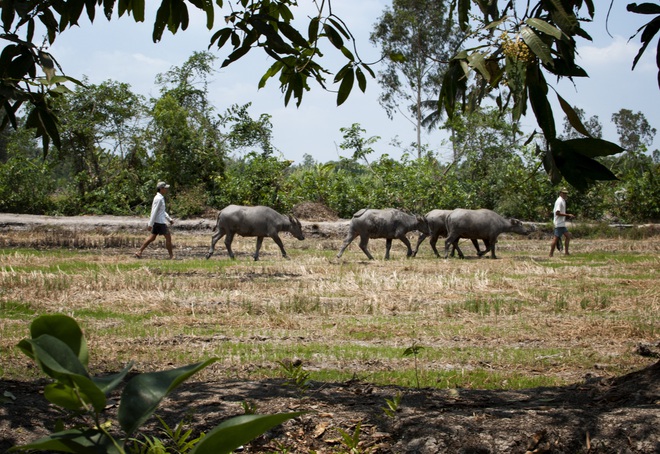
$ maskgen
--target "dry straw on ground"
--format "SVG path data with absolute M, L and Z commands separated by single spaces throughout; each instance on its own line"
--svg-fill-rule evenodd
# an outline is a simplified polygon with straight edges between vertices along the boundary
M 573 452 L 584 447 L 585 433 L 554 418 L 541 418 L 544 403 L 529 396 L 530 407 L 506 407 L 524 397 L 509 389 L 516 381 L 554 384 L 555 395 L 543 397 L 562 404 L 567 420 L 575 424 L 577 407 L 589 403 L 580 386 L 597 398 L 604 389 L 592 377 L 610 380 L 649 366 L 657 359 L 639 354 L 641 344 L 654 351 L 659 340 L 660 292 L 658 281 L 660 237 L 634 241 L 623 239 L 575 239 L 572 256 L 548 258 L 549 240 L 502 236 L 497 259 L 436 259 L 426 242 L 415 259 L 405 259 L 405 247 L 395 242 L 391 261 L 383 261 L 384 240 L 371 240 L 368 246 L 377 260 L 368 262 L 355 243 L 339 261 L 334 257 L 341 244 L 342 222 L 327 231 L 322 221 L 305 223 L 309 239 L 300 242 L 287 235 L 283 238 L 291 260 L 283 260 L 275 243 L 266 238 L 260 263 L 251 260 L 255 239 L 236 238 L 237 261 L 228 260 L 222 243 L 209 261 L 203 260 L 210 241 L 210 231 L 175 231 L 176 261 L 163 260 L 168 254 L 158 242 L 137 261 L 131 254 L 146 236 L 139 231 L 48 229 L 0 232 L 0 300 L 4 315 L 0 320 L 4 383 L 37 375 L 13 346 L 26 334 L 31 314 L 63 312 L 79 318 L 89 339 L 93 368 L 99 372 L 115 370 L 132 359 L 138 371 L 162 369 L 217 355 L 221 361 L 200 375 L 197 386 L 213 388 L 226 398 L 196 396 L 195 405 L 206 424 L 240 410 L 237 405 L 228 409 L 225 401 L 233 391 L 248 397 L 257 382 L 281 399 L 259 394 L 264 411 L 323 408 L 334 414 L 320 436 L 312 436 L 323 418 L 310 416 L 301 422 L 307 430 L 291 426 L 279 434 L 303 452 L 337 450 L 337 432 L 330 436 L 331 426 L 349 429 L 358 420 L 366 421 L 365 443 L 377 452 L 439 452 L 455 443 L 484 448 L 481 452 L 525 452 L 538 429 L 546 431 L 536 445 L 549 442 L 554 452 Z M 627 437 L 637 444 L 637 452 L 652 452 L 658 436 L 639 432 L 651 422 L 646 422 L 620 439 L 614 433 L 639 416 L 658 422 L 658 375 L 654 369 L 640 397 L 619 397 L 629 403 L 618 417 L 608 422 L 595 412 L 588 421 L 600 435 L 589 452 L 618 452 Z M 280 396 L 269 384 L 282 388 L 279 360 L 299 358 L 313 378 L 328 371 L 354 385 L 320 381 L 305 399 Z M 400 386 L 409 397 L 398 420 L 386 423 L 380 409 L 395 390 L 374 386 L 375 381 L 384 386 Z M 431 404 L 412 404 L 422 397 L 415 388 L 413 359 L 400 354 L 413 344 L 422 346 L 417 368 Z M 373 408 L 365 413 L 349 397 L 330 404 L 330 389 L 338 396 L 349 390 Z M 482 403 L 478 388 L 484 385 L 502 390 Z M 449 430 L 431 435 L 422 429 L 430 421 Z M 482 416 L 478 420 L 456 413 L 461 406 Z M 459 395 L 442 388 L 455 381 L 460 383 Z M 575 401 L 560 393 L 575 386 Z M 411 449 L 416 442 L 428 447 Z M 463 433 L 468 426 L 477 432 Z

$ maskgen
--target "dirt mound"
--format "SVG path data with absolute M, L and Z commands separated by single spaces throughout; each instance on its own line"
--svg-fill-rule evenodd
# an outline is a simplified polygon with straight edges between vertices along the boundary
M 331 221 L 335 221 L 339 219 L 338 215 L 328 207 L 321 203 L 315 202 L 305 202 L 295 205 L 292 211 L 293 215 L 302 220 L 316 222 Z

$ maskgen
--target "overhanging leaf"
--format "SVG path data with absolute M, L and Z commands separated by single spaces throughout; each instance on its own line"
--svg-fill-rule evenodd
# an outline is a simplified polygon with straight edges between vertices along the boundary
M 614 155 L 625 151 L 623 148 L 616 144 L 602 139 L 594 138 L 580 138 L 578 139 L 573 139 L 564 141 L 564 144 L 569 147 L 574 151 L 590 158 Z
M 641 4 L 631 3 L 626 6 L 627 11 L 639 14 L 660 14 L 660 5 L 646 2 Z
M 357 67 L 355 71 L 355 74 L 358 81 L 358 85 L 361 91 L 364 93 L 366 89 L 367 85 L 366 77 L 361 69 L 362 68 Z
M 491 76 L 489 72 L 486 67 L 485 54 L 480 52 L 472 52 L 467 58 L 469 65 L 477 70 L 487 81 L 491 81 Z
M 337 104 L 338 106 L 344 103 L 349 96 L 353 86 L 355 77 L 354 69 L 352 67 L 348 67 L 343 76 L 339 89 L 337 97 Z
M 539 146 L 537 144 L 537 153 L 543 153 L 542 158 L 542 162 L 544 169 L 550 180 L 553 185 L 559 184 L 562 178 L 562 176 L 558 169 L 551 151 L 547 150 L 543 152 L 541 151 Z
M 565 180 L 580 191 L 585 191 L 594 183 L 598 181 L 617 180 L 616 176 L 606 167 L 597 161 L 576 151 L 568 141 L 563 141 L 555 139 L 550 142 L 552 156 L 559 171 Z M 582 140 L 595 140 L 593 139 L 579 139 Z
M 571 105 L 567 102 L 557 92 L 556 94 L 559 102 L 562 109 L 566 115 L 572 127 L 576 130 L 582 134 L 586 136 L 591 137 L 591 135 L 583 124 L 579 117 Z
M 326 23 L 323 25 L 323 29 L 328 39 L 338 50 L 345 45 L 341 36 L 333 27 Z
M 562 39 L 562 31 L 545 21 L 541 19 L 537 18 L 529 18 L 524 22 L 528 25 L 543 33 L 544 33 L 557 39 Z
M 548 89 L 547 84 L 537 65 L 529 65 L 527 72 L 527 84 L 529 96 L 529 100 L 539 125 L 544 133 L 546 140 L 553 140 L 556 136 L 556 132 L 554 118 L 550 104 L 547 99 L 547 95 Z
M 536 56 L 544 63 L 549 66 L 553 66 L 554 64 L 549 48 L 537 34 L 529 27 L 525 26 L 521 28 L 520 33 L 525 43 Z

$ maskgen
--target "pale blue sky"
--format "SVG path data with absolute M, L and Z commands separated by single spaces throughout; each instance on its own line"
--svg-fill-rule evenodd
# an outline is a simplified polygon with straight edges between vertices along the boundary
M 276 80 L 271 79 L 263 90 L 257 90 L 259 80 L 272 61 L 261 52 L 252 51 L 252 55 L 220 70 L 219 65 L 228 52 L 211 48 L 218 57 L 217 68 L 209 88 L 211 101 L 219 113 L 231 105 L 252 102 L 251 115 L 256 118 L 263 112 L 272 115 L 274 143 L 283 158 L 300 162 L 306 153 L 323 162 L 350 155 L 337 147 L 342 140 L 340 129 L 358 122 L 367 132 L 367 136 L 381 136 L 375 147 L 377 153 L 399 158 L 402 150 L 389 144 L 396 137 L 405 146 L 415 141 L 415 133 L 412 123 L 400 116 L 390 121 L 378 102 L 379 86 L 375 80 L 369 79 L 366 95 L 355 89 L 345 105 L 337 107 L 334 93 L 325 92 L 317 86 L 305 93 L 301 107 L 297 109 L 293 101 L 286 108 Z M 606 3 L 598 1 L 595 22 L 584 27 L 595 41 L 578 40 L 579 63 L 590 75 L 590 79 L 575 79 L 575 86 L 569 81 L 559 83 L 548 77 L 548 82 L 556 88 L 567 101 L 585 110 L 587 116 L 597 115 L 604 126 L 604 139 L 617 142 L 616 130 L 610 120 L 612 114 L 622 108 L 643 112 L 653 127 L 660 129 L 660 91 L 657 84 L 657 68 L 655 64 L 656 43 L 651 44 L 636 69 L 631 71 L 632 61 L 639 48 L 639 37 L 629 43 L 628 38 L 651 17 L 627 13 L 625 8 L 628 1 L 615 0 L 609 23 L 610 38 L 605 29 Z M 207 30 L 203 16 L 194 14 L 188 29 L 173 35 L 166 31 L 161 42 L 155 45 L 151 39 L 153 19 L 137 25 L 131 18 L 114 19 L 109 22 L 99 15 L 92 26 L 83 18 L 81 26 L 68 30 L 59 37 L 51 50 L 68 75 L 75 77 L 87 76 L 90 82 L 97 84 L 109 79 L 130 83 L 134 91 L 146 96 L 159 94 L 154 82 L 155 75 L 182 64 L 195 51 L 206 51 L 211 34 L 221 26 L 218 21 L 211 32 Z M 365 61 L 377 60 L 379 53 L 367 40 L 374 24 L 389 1 L 379 0 L 333 0 L 333 11 L 345 20 L 356 38 L 359 52 Z M 436 132 L 423 135 L 423 141 L 444 160 L 449 160 L 451 155 L 445 132 Z M 329 70 L 338 70 L 345 62 L 338 58 L 328 58 L 326 63 Z M 531 110 L 523 120 L 523 127 L 531 131 L 536 125 Z M 558 131 L 562 126 L 563 114 L 555 102 L 554 109 Z M 147 16 L 153 17 L 158 3 L 154 0 L 147 0 Z M 304 9 L 294 10 L 296 17 L 304 17 Z M 652 149 L 660 148 L 660 138 L 656 137 Z M 308 9 L 311 2 L 300 0 Z M 216 11 L 216 21 L 223 20 Z

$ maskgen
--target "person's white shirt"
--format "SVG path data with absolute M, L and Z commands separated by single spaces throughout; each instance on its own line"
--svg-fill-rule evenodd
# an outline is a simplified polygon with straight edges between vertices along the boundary
M 153 199 L 150 219 L 148 226 L 152 228 L 155 223 L 164 224 L 171 220 L 170 216 L 166 213 L 165 198 L 159 191 Z
M 566 202 L 563 197 L 559 196 L 554 205 L 553 214 L 554 215 L 553 220 L 555 227 L 566 227 L 566 216 L 561 216 L 556 213 L 566 213 Z

